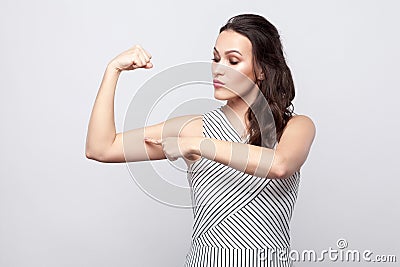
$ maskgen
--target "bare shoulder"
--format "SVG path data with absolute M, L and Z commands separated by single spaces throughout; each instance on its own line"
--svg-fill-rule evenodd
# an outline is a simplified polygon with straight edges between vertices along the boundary
M 299 115 L 295 115 L 288 121 L 287 126 L 288 127 L 293 127 L 307 129 L 313 131 L 315 131 L 315 125 L 313 121 L 309 116 L 301 114 L 297 114 Z
M 299 115 L 294 115 L 287 123 L 287 124 L 284 129 L 283 134 L 283 135 L 288 136 L 295 136 L 299 137 L 301 135 L 305 135 L 312 139 L 315 137 L 316 131 L 316 127 L 313 121 L 310 117 L 306 115 L 298 114 Z

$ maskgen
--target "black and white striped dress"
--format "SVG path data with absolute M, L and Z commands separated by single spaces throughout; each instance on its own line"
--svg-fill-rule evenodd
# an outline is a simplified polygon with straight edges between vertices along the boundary
M 186 267 L 202 266 L 219 267 L 234 266 L 292 266 L 289 256 L 290 248 L 289 224 L 297 196 L 300 176 L 299 171 L 284 179 L 273 179 L 263 178 L 247 174 L 220 163 L 202 157 L 202 158 L 190 165 L 187 172 L 189 183 L 192 189 L 191 195 L 193 204 L 194 222 L 191 243 L 184 265 Z M 240 136 L 231 124 L 221 109 L 222 106 L 203 114 L 203 133 L 205 137 L 234 142 L 244 143 L 249 140 L 242 141 Z

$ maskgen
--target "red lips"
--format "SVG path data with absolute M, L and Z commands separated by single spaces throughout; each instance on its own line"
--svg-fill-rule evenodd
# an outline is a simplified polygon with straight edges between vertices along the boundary
M 214 79 L 213 82 L 215 85 L 216 83 L 219 84 L 224 85 L 224 83 L 216 79 Z

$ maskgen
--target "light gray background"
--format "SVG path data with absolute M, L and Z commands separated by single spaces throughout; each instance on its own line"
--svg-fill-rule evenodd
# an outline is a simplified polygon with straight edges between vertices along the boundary
M 139 43 L 153 55 L 154 69 L 122 73 L 116 94 L 115 111 L 117 131 L 122 131 L 125 112 L 136 90 L 150 77 L 173 65 L 199 60 L 208 62 L 220 27 L 233 15 L 250 12 L 264 15 L 279 29 L 296 87 L 295 112 L 310 115 L 317 127 L 317 134 L 308 159 L 303 167 L 299 195 L 291 225 L 292 249 L 313 249 L 317 251 L 336 247 L 336 240 L 346 238 L 350 249 L 370 249 L 376 254 L 394 254 L 400 257 L 399 210 L 398 116 L 400 40 L 398 30 L 400 22 L 398 1 L 260 1 L 251 3 L 226 1 L 160 1 L 156 3 L 149 1 L 39 1 L 3 0 L 0 5 L 1 71 L 0 78 L 1 86 L 0 109 L 2 128 L 1 134 L 0 203 L 0 266 L 181 266 L 188 251 L 193 217 L 191 210 L 170 207 L 155 201 L 142 192 L 132 179 L 125 164 L 102 164 L 85 158 L 85 141 L 90 112 L 106 65 L 115 55 Z M 314 266 L 337 265 L 359 266 L 363 264 L 325 261 Z M 202 96 L 213 98 L 212 87 L 203 87 Z M 298 263 L 297 266 L 310 266 L 310 263 Z M 181 180 L 187 179 L 182 172 Z

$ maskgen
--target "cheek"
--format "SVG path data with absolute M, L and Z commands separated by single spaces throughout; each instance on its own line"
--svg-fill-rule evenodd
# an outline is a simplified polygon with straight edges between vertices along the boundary
M 225 84 L 230 88 L 239 94 L 242 94 L 246 92 L 254 86 L 253 77 L 252 78 L 253 75 L 250 68 L 246 67 L 241 67 L 243 68 L 230 69 L 226 74 L 229 83 Z
M 237 81 L 240 80 L 248 79 L 250 80 L 254 80 L 253 77 L 254 75 L 252 71 L 252 67 L 248 65 L 241 65 L 241 66 L 234 68 L 230 69 L 232 70 L 232 74 Z

